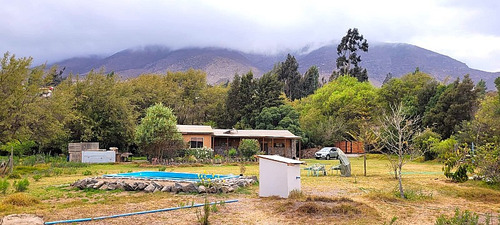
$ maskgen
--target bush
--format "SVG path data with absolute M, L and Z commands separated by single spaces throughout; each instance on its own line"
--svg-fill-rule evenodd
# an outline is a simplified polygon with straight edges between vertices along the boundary
M 474 225 L 478 224 L 479 217 L 476 213 L 472 213 L 467 210 L 463 211 L 465 212 L 459 212 L 461 211 L 457 208 L 455 211 L 455 215 L 453 217 L 449 218 L 448 218 L 444 215 L 440 215 L 437 219 L 435 224 L 438 225 Z
M 22 206 L 24 207 L 29 206 L 40 203 L 40 201 L 32 196 L 21 193 L 16 193 L 7 197 L 3 202 L 4 204 L 8 204 L 16 206 Z
M 7 178 L 10 179 L 20 179 L 21 178 L 20 174 L 16 173 L 12 173 L 8 175 Z
M 488 144 L 478 147 L 477 156 L 477 166 L 480 170 L 480 175 L 482 175 L 487 183 L 493 184 L 500 183 L 500 160 L 498 160 L 500 156 L 500 147 L 496 146 L 492 143 L 488 143 Z
M 33 178 L 35 181 L 39 181 L 42 177 L 41 174 L 35 174 L 34 176 L 33 174 Z
M 238 154 L 236 149 L 232 148 L 228 151 L 228 156 L 232 158 L 236 157 Z
M 85 170 L 82 174 L 86 176 L 92 175 L 92 171 L 88 170 Z
M 198 159 L 211 159 L 213 156 L 214 150 L 210 148 L 191 148 L 184 151 L 187 156 L 193 156 Z
M 10 185 L 10 184 L 7 179 L 4 179 L 0 180 L 0 191 L 3 192 L 1 193 L 5 195 L 7 190 Z
M 260 145 L 257 139 L 244 139 L 240 142 L 239 149 L 243 157 L 249 158 L 256 154 L 260 151 Z
M 27 190 L 30 183 L 29 182 L 27 178 L 24 178 L 24 179 L 17 181 L 15 181 L 13 185 L 16 190 L 16 192 L 23 192 Z

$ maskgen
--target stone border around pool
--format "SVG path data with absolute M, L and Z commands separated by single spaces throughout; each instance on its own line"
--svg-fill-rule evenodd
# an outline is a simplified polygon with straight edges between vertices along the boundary
M 243 176 L 241 177 L 213 181 L 213 186 L 207 187 L 203 185 L 197 185 L 197 183 L 189 182 L 170 182 L 174 185 L 162 185 L 154 180 L 134 179 L 134 182 L 125 182 L 124 178 L 113 181 L 106 180 L 107 178 L 98 177 L 81 179 L 70 185 L 82 189 L 116 190 L 131 191 L 142 191 L 148 193 L 152 193 L 160 191 L 164 192 L 181 193 L 179 192 L 192 193 L 228 193 L 233 192 L 240 187 L 246 187 L 252 185 L 258 181 L 256 176 Z

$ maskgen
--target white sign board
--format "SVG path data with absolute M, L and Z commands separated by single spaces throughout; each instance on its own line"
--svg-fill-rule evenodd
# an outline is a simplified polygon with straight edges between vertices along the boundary
M 114 151 L 82 151 L 82 162 L 85 163 L 114 163 L 116 158 L 116 152 Z

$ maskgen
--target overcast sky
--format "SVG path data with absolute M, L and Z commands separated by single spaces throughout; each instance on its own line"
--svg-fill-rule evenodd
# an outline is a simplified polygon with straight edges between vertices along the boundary
M 183 1 L 153 0 L 111 0 L 103 1 L 85 0 L 79 1 L 57 0 L 0 0 L 0 53 L 8 51 L 19 56 L 32 56 L 36 63 L 53 62 L 70 57 L 94 54 L 101 55 L 111 54 L 124 49 L 149 45 L 164 45 L 174 49 L 186 47 L 227 47 L 249 52 L 263 53 L 297 49 L 306 46 L 316 47 L 332 43 L 344 36 L 348 28 L 357 27 L 369 43 L 380 42 L 392 42 L 409 43 L 450 56 L 465 63 L 470 67 L 488 71 L 500 71 L 500 0 L 430 0 L 408 1 L 397 0 L 337 1 L 295 1 L 291 0 L 283 1 L 262 0 L 242 1 L 232 0 L 210 1 L 187 0 Z

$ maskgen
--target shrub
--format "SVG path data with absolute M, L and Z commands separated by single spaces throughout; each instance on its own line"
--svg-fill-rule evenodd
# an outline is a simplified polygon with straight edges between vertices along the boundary
M 185 150 L 185 154 L 191 156 L 191 155 L 198 159 L 209 159 L 213 157 L 213 153 L 214 153 L 213 149 L 203 147 L 205 148 L 192 148 Z
M 166 166 L 162 166 L 158 168 L 158 171 L 165 171 L 167 167 Z
M 1 193 L 5 195 L 7 190 L 10 185 L 10 184 L 7 179 L 4 179 L 0 180 L 0 191 L 3 192 Z
M 16 173 L 12 173 L 8 175 L 7 178 L 10 179 L 20 179 L 21 178 L 20 174 Z
M 39 181 L 42 177 L 41 174 L 35 174 L 34 176 L 33 174 L 33 178 L 35 181 Z
M 232 148 L 228 151 L 228 156 L 232 158 L 236 157 L 238 154 L 236 149 Z
M 243 157 L 249 158 L 256 154 L 260 151 L 260 145 L 257 139 L 244 139 L 240 142 L 239 149 Z
M 477 156 L 477 164 L 480 171 L 480 175 L 484 176 L 484 179 L 486 182 L 491 184 L 500 183 L 500 160 L 498 160 L 500 156 L 500 147 L 493 144 L 494 143 L 489 143 L 485 145 L 478 147 Z
M 203 207 L 203 214 L 198 210 L 196 211 L 196 215 L 199 223 L 202 225 L 206 225 L 210 224 L 209 221 L 209 219 L 211 208 L 207 198 L 205 196 L 205 199 Z
M 16 192 L 23 192 L 27 190 L 30 183 L 29 182 L 27 178 L 24 178 L 24 179 L 17 181 L 15 181 L 13 185 L 16 190 Z
M 27 195 L 23 193 L 16 193 L 7 197 L 3 202 L 4 204 L 8 204 L 16 206 L 22 206 L 24 207 L 29 206 L 40 203 L 41 202 L 37 199 L 29 195 Z
M 448 218 L 444 215 L 440 215 L 437 219 L 435 223 L 437 225 L 474 225 L 478 224 L 479 217 L 476 213 L 472 213 L 467 210 L 466 210 L 462 212 L 457 208 L 453 217 L 449 218 Z
M 82 174 L 86 176 L 91 175 L 92 175 L 92 171 L 88 170 L 85 170 Z

